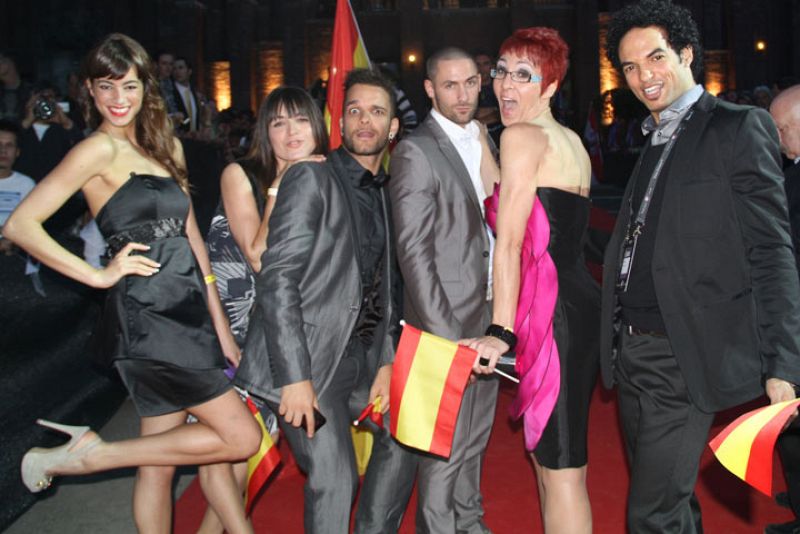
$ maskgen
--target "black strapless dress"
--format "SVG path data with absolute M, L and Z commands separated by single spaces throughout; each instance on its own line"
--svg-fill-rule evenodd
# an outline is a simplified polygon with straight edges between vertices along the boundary
M 140 416 L 155 416 L 173 412 L 205 402 L 223 393 L 232 386 L 224 374 L 225 360 L 207 307 L 203 277 L 185 234 L 185 222 L 189 209 L 189 198 L 172 178 L 131 173 L 130 179 L 118 189 L 96 215 L 96 221 L 109 247 L 108 256 L 112 257 L 129 242 L 139 242 L 152 247 L 143 253 L 161 264 L 159 272 L 149 277 L 132 275 L 124 277 L 108 291 L 103 313 L 94 337 L 95 355 L 100 363 L 117 369 L 130 394 Z
M 556 405 L 534 452 L 540 464 L 551 469 L 584 466 L 587 462 L 587 437 L 589 404 L 596 380 L 599 363 L 600 289 L 586 267 L 583 250 L 588 228 L 591 203 L 587 198 L 555 188 L 541 187 L 537 190 L 538 197 L 548 217 L 550 226 L 550 240 L 548 251 L 555 265 L 558 277 L 559 291 L 554 313 L 553 329 L 561 364 L 560 391 Z

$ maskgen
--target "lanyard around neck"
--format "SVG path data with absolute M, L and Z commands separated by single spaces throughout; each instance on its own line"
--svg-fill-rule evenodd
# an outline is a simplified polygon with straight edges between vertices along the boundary
M 639 235 L 644 227 L 646 219 L 652 200 L 659 177 L 680 133 L 685 129 L 686 125 L 694 110 L 689 110 L 666 144 L 650 178 L 641 203 L 638 210 L 633 227 L 633 235 Z M 632 213 L 632 200 L 633 194 L 629 198 Z

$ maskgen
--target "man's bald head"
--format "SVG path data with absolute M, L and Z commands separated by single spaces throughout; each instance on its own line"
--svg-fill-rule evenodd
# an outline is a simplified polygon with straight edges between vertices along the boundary
M 775 122 L 779 132 L 781 144 L 781 150 L 789 159 L 794 160 L 800 158 L 800 85 L 794 85 L 780 92 L 771 103 L 770 108 L 770 112 Z

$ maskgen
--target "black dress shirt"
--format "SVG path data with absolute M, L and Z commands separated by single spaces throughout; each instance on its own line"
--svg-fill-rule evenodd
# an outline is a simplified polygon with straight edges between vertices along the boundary
M 339 149 L 329 157 L 339 159 L 342 167 L 348 172 L 345 181 L 348 187 L 347 195 L 351 200 L 356 222 L 356 233 L 362 288 L 362 307 L 352 336 L 367 344 L 371 343 L 375 327 L 382 318 L 384 306 L 380 301 L 381 266 L 387 237 L 384 224 L 384 216 L 380 189 L 388 178 L 381 167 L 376 175 L 365 169 L 343 149 Z

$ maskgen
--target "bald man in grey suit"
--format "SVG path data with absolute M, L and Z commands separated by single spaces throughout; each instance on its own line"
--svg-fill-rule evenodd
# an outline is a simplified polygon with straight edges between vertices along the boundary
M 492 241 L 485 224 L 483 202 L 490 184 L 482 182 L 480 167 L 483 148 L 478 124 L 474 119 L 481 84 L 477 66 L 470 55 L 460 49 L 448 48 L 435 53 L 428 61 L 425 88 L 434 108 L 428 118 L 393 150 L 390 166 L 389 191 L 396 234 L 396 251 L 404 282 L 403 315 L 407 323 L 436 335 L 454 340 L 483 335 L 491 320 L 491 304 L 488 293 Z M 466 389 L 457 421 L 451 457 L 441 458 L 404 450 L 403 458 L 393 457 L 394 473 L 400 473 L 391 486 L 391 499 L 402 514 L 410 487 L 406 474 L 418 467 L 419 502 L 416 521 L 417 533 L 489 533 L 482 521 L 483 511 L 480 490 L 482 459 L 494 418 L 498 384 L 496 378 L 479 378 Z M 395 515 L 391 525 L 375 530 L 364 529 L 356 532 L 395 532 L 398 523 Z M 371 461 L 370 470 L 389 463 L 380 455 Z M 364 497 L 373 506 L 374 495 Z

